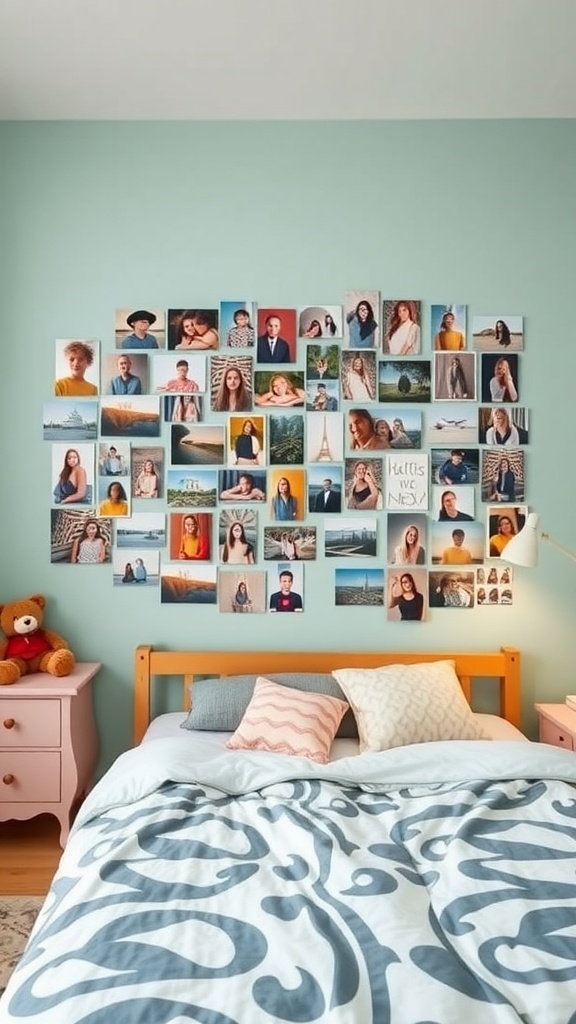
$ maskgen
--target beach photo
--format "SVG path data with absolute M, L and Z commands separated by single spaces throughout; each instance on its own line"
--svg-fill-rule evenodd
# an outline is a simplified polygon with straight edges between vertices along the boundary
M 137 549 L 147 551 L 164 548 L 166 544 L 166 514 L 162 512 L 134 513 L 130 518 L 119 518 L 114 521 L 114 540 L 116 548 Z
M 221 425 L 196 425 L 172 424 L 171 429 L 171 465 L 220 465 L 224 464 L 225 448 L 225 427 Z
M 148 587 L 157 587 L 159 583 L 159 573 L 160 555 L 159 551 L 152 551 L 148 549 L 137 548 L 128 552 L 115 549 L 112 556 L 113 576 L 113 585 L 134 590 L 144 589 Z
M 504 314 L 491 316 L 472 316 L 472 333 L 473 347 L 479 351 L 498 352 L 502 354 L 509 352 L 521 351 L 524 347 L 524 339 L 523 316 L 517 315 Z

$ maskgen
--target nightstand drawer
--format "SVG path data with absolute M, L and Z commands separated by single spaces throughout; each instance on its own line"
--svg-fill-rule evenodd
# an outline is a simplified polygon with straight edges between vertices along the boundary
M 60 753 L 55 751 L 32 753 L 21 751 L 0 752 L 0 803 L 55 802 L 60 801 L 60 790 L 61 760 Z
M 540 727 L 539 740 L 543 742 L 570 750 L 574 750 L 574 743 L 573 738 L 569 731 L 542 717 L 540 720 Z
M 57 699 L 33 699 L 1 698 L 0 703 L 0 748 L 25 747 L 59 747 L 61 742 L 61 702 Z

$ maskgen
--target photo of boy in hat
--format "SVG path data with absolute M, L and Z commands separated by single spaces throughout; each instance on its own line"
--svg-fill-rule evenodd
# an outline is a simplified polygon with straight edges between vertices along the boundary
M 123 309 L 116 311 L 116 348 L 124 350 L 158 349 L 163 346 L 164 314 L 145 309 L 140 309 L 133 311 Z M 154 332 L 149 330 L 154 324 L 158 325 Z M 131 328 L 130 332 L 126 331 L 124 324 Z

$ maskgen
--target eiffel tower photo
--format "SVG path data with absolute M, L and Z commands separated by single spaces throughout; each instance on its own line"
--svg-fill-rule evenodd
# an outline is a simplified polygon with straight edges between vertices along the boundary
M 324 416 L 323 431 L 319 450 L 317 455 L 315 461 L 326 461 L 331 462 L 335 461 L 334 457 L 331 451 L 328 439 L 327 430 L 327 425 L 326 416 Z

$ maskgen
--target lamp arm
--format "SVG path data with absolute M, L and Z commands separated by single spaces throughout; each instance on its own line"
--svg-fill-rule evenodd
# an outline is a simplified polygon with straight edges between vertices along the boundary
M 550 544 L 564 554 L 565 556 L 574 561 L 576 561 L 576 553 L 565 547 L 553 538 L 548 534 L 543 531 L 540 535 L 542 539 Z

